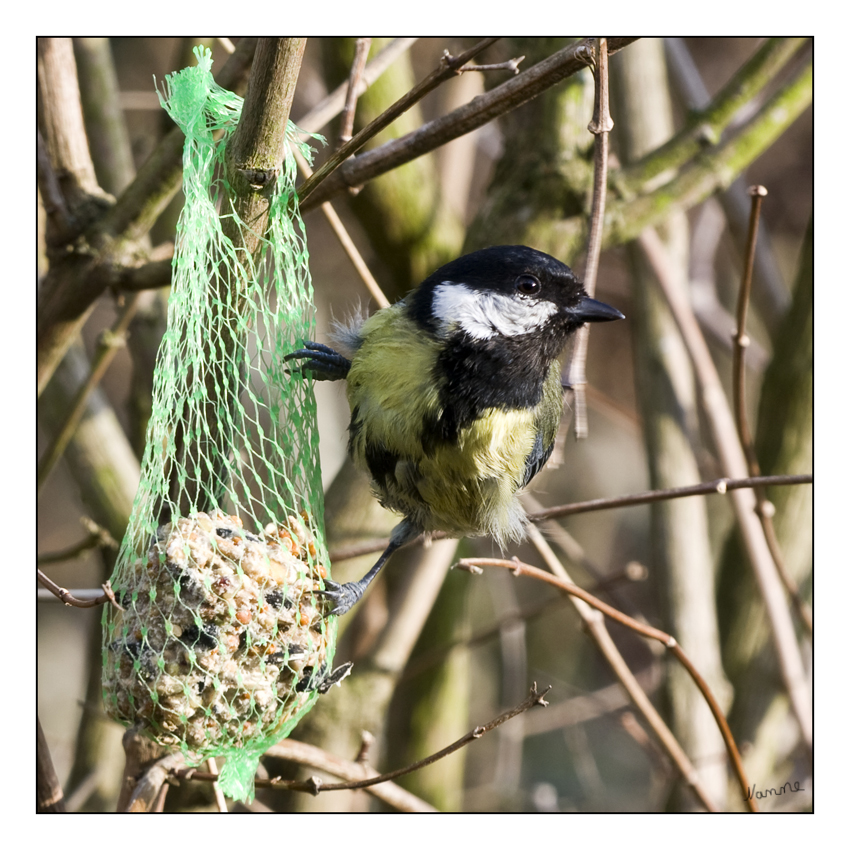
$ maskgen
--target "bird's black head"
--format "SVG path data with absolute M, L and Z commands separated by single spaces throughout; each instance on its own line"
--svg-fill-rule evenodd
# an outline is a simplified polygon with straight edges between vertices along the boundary
M 424 429 L 429 441 L 452 441 L 486 409 L 531 409 L 542 402 L 544 384 L 569 335 L 583 323 L 623 318 L 620 312 L 590 298 L 570 268 L 549 255 L 524 246 L 498 246 L 467 254 L 435 271 L 406 300 L 408 313 L 424 332 L 437 337 L 441 345 L 431 375 L 439 388 L 440 408 L 438 417 Z
M 525 246 L 497 246 L 467 254 L 440 268 L 426 279 L 407 299 L 411 316 L 425 329 L 440 337 L 462 336 L 472 341 L 495 343 L 499 340 L 538 342 L 556 356 L 570 333 L 584 323 L 622 318 L 622 313 L 588 297 L 582 285 L 569 267 L 549 255 Z

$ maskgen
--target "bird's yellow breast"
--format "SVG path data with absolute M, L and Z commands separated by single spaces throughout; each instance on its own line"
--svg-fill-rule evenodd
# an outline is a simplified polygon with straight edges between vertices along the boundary
M 473 423 L 459 429 L 456 440 L 429 440 L 423 429 L 441 417 L 440 380 L 435 368 L 440 350 L 440 341 L 422 332 L 406 314 L 401 304 L 374 314 L 361 329 L 362 343 L 353 358 L 346 387 L 352 414 L 349 449 L 356 466 L 372 476 L 378 498 L 387 507 L 411 517 L 425 530 L 444 530 L 460 534 L 491 534 L 501 542 L 522 537 L 524 513 L 515 496 L 536 436 L 541 406 L 528 409 L 486 408 Z M 552 393 L 545 393 L 542 404 L 553 403 Z M 389 470 L 386 475 L 375 475 L 376 466 Z M 560 400 L 557 405 L 556 420 L 560 417 Z

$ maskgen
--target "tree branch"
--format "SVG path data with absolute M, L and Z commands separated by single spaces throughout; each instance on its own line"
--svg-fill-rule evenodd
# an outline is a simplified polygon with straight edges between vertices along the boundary
M 648 183 L 666 171 L 678 169 L 699 156 L 707 147 L 716 146 L 724 132 L 746 104 L 758 95 L 774 80 L 781 69 L 808 39 L 802 38 L 770 38 L 756 53 L 727 83 L 706 108 L 691 114 L 686 128 L 632 166 L 624 169 L 619 185 L 624 194 L 645 192 Z
M 733 361 L 733 403 L 737 429 L 750 474 L 756 477 L 761 473 L 746 412 L 745 367 L 745 354 L 750 341 L 746 333 L 747 317 L 755 260 L 760 208 L 767 191 L 763 186 L 751 186 L 749 192 L 752 202 L 750 221 L 745 252 L 745 261 L 737 307 L 737 328 L 734 338 Z M 765 538 L 778 574 L 790 597 L 797 615 L 811 636 L 814 632 L 811 611 L 800 596 L 798 587 L 787 569 L 772 521 L 775 508 L 767 498 L 764 488 L 760 486 L 755 488 L 757 503 L 756 511 L 763 528 Z
M 583 284 L 589 296 L 594 297 L 601 249 L 608 179 L 609 133 L 613 127 L 609 103 L 608 60 L 607 38 L 597 38 L 591 64 L 593 71 L 595 91 L 593 117 L 587 128 L 594 136 L 594 179 L 590 222 Z M 576 439 L 585 439 L 588 435 L 586 392 L 586 363 L 590 329 L 590 325 L 586 324 L 578 329 L 569 370 L 569 381 L 574 393 L 574 431 Z
M 352 139 L 354 120 L 361 79 L 371 45 L 372 38 L 356 38 L 355 53 L 349 76 L 345 102 L 342 114 L 341 127 L 339 141 L 340 145 L 347 143 Z
M 379 147 L 343 164 L 336 173 L 322 184 L 301 206 L 303 213 L 336 195 L 363 184 L 388 171 L 393 169 L 483 125 L 535 97 L 550 87 L 587 67 L 582 57 L 592 45 L 592 39 L 586 39 L 562 50 L 452 112 L 426 124 L 414 132 Z M 634 38 L 609 38 L 609 55 L 631 43 Z
M 644 185 L 645 195 L 612 201 L 609 208 L 603 248 L 615 246 L 639 237 L 643 230 L 660 222 L 675 209 L 688 210 L 718 190 L 727 188 L 745 168 L 774 143 L 811 103 L 813 69 L 810 61 L 791 79 L 733 136 L 718 146 L 702 151 L 671 180 L 662 186 Z
M 128 298 L 112 329 L 104 332 L 100 335 L 96 352 L 89 376 L 79 389 L 70 407 L 64 420 L 38 464 L 37 479 L 37 491 L 40 491 L 55 465 L 62 456 L 74 432 L 86 410 L 89 396 L 98 385 L 108 369 L 118 350 L 126 345 L 126 332 L 136 311 L 138 295 L 134 294 Z
M 445 81 L 456 75 L 464 64 L 497 41 L 495 37 L 480 42 L 473 48 L 456 57 L 443 58 L 442 65 L 392 105 L 348 142 L 342 145 L 302 186 L 299 191 L 299 201 L 303 209 L 306 201 L 319 185 L 329 177 L 346 160 L 358 151 L 372 138 L 415 104 Z

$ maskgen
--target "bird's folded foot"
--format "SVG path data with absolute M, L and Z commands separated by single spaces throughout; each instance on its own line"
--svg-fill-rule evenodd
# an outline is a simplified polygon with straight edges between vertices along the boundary
M 310 373 L 315 380 L 345 380 L 351 367 L 351 361 L 324 344 L 305 340 L 303 348 L 290 353 L 283 357 L 284 361 L 302 360 L 301 371 Z
M 328 599 L 334 606 L 326 616 L 334 615 L 340 616 L 348 612 L 361 598 L 367 585 L 363 581 L 340 584 L 326 579 L 324 590 L 317 592 Z

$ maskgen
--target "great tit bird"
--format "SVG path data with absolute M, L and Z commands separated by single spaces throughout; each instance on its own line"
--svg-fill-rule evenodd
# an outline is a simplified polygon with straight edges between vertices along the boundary
M 318 380 L 346 380 L 350 414 L 348 450 L 355 466 L 368 474 L 380 504 L 404 515 L 390 536 L 390 543 L 371 570 L 359 581 L 343 584 L 327 581 L 324 593 L 335 605 L 331 614 L 342 615 L 356 603 L 394 551 L 423 533 L 439 531 L 458 536 L 490 535 L 501 545 L 522 539 L 527 518 L 516 494 L 540 471 L 552 453 L 562 413 L 563 394 L 559 356 L 569 336 L 583 324 L 625 318 L 619 311 L 590 297 L 569 267 L 545 253 L 523 246 L 496 246 L 467 254 L 438 269 L 399 302 L 337 330 L 335 341 L 345 354 L 313 341 L 284 358 L 302 361 L 301 368 Z

